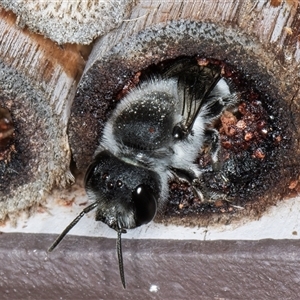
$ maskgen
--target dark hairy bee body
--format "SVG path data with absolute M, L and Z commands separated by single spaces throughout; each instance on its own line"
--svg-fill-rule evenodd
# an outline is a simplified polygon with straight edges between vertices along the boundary
M 73 226 L 77 223 L 84 214 L 96 208 L 96 220 L 101 221 L 118 232 L 117 246 L 120 271 L 123 286 L 125 287 L 121 245 L 121 234 L 126 232 L 126 229 L 132 229 L 150 222 L 155 216 L 157 212 L 163 210 L 168 197 L 168 181 L 173 178 L 187 181 L 192 185 L 196 195 L 203 201 L 205 200 L 199 183 L 203 172 L 195 162 L 199 150 L 206 144 L 210 144 L 212 161 L 218 163 L 219 138 L 218 132 L 210 126 L 221 114 L 228 107 L 235 103 L 235 96 L 231 94 L 229 87 L 225 80 L 221 78 L 221 66 L 212 64 L 202 65 L 194 58 L 185 58 L 177 61 L 167 68 L 160 74 L 153 74 L 152 78 L 142 82 L 125 96 L 113 112 L 104 129 L 103 135 L 93 161 L 86 172 L 85 185 L 89 199 L 93 201 L 64 231 L 48 250 L 52 251 Z

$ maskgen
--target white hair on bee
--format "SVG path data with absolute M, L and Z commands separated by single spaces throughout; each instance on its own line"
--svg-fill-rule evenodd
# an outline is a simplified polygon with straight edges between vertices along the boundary
M 210 122 L 211 124 L 211 119 L 207 119 L 206 115 L 208 110 L 209 102 L 202 108 L 197 116 L 193 125 L 193 133 L 188 136 L 186 140 L 180 141 L 174 145 L 173 167 L 174 166 L 179 169 L 185 169 L 188 165 L 190 170 L 194 172 L 199 178 L 202 172 L 194 163 L 198 155 L 198 151 L 200 150 L 204 143 L 205 133 L 205 129 Z M 231 97 L 230 89 L 228 85 L 224 79 L 220 79 L 216 86 L 214 88 L 209 95 L 209 97 L 216 98 L 220 101 L 224 98 Z
M 150 96 L 150 95 L 154 96 L 154 93 L 160 92 L 161 93 L 165 93 L 170 96 L 174 98 L 174 106 L 179 105 L 177 84 L 177 80 L 173 78 L 169 79 L 163 79 L 154 77 L 146 81 L 133 88 L 118 104 L 113 113 L 111 117 L 108 121 L 103 131 L 102 141 L 94 154 L 101 152 L 103 148 L 110 149 L 113 153 L 117 153 L 121 151 L 120 147 L 121 145 L 115 140 L 113 132 L 113 128 L 114 122 L 117 116 L 124 111 L 125 108 L 130 108 L 133 103 L 139 102 L 145 99 L 146 95 Z M 151 98 L 148 97 L 148 101 L 152 101 Z

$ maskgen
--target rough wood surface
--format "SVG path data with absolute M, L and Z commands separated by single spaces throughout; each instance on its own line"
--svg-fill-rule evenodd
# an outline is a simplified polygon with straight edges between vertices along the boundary
M 9 146 L 0 153 L 0 221 L 9 215 L 11 218 L 19 211 L 39 203 L 54 186 L 65 186 L 74 179 L 69 171 L 70 153 L 66 131 L 70 109 L 75 92 L 77 83 L 81 75 L 85 63 L 78 48 L 74 46 L 66 46 L 66 49 L 58 47 L 50 40 L 21 28 L 16 25 L 16 18 L 13 14 L 0 10 L 0 106 L 9 110 L 11 115 L 14 128 L 14 136 Z
M 17 24 L 21 27 L 27 26 L 30 30 L 41 34 L 60 44 L 70 43 L 83 44 L 89 44 L 97 37 L 102 35 L 119 26 L 122 22 L 124 18 L 126 18 L 135 2 L 134 0 L 111 0 L 107 1 L 99 0 L 87 0 L 83 1 L 79 0 L 67 1 L 63 0 L 53 1 L 46 1 L 42 0 L 34 1 L 23 0 L 19 1 L 1 0 L 0 5 L 5 9 L 13 11 L 17 16 Z
M 257 37 L 261 43 L 266 45 L 274 43 L 278 47 L 282 48 L 283 46 L 292 52 L 295 59 L 299 60 L 298 47 L 299 41 L 297 40 L 298 34 L 298 25 L 299 5 L 298 1 L 289 0 L 285 1 L 270 1 L 266 0 L 262 1 L 243 0 L 237 1 L 209 1 L 205 0 L 193 1 L 159 1 L 141 1 L 138 5 L 134 7 L 130 16 L 125 20 L 120 28 L 115 32 L 108 34 L 104 40 L 111 40 L 106 46 L 102 45 L 101 49 L 95 51 L 100 55 L 111 49 L 111 45 L 115 45 L 120 41 L 125 39 L 154 24 L 165 23 L 172 20 L 178 20 L 182 19 L 199 21 L 204 22 L 211 22 L 229 27 L 234 26 L 246 33 Z

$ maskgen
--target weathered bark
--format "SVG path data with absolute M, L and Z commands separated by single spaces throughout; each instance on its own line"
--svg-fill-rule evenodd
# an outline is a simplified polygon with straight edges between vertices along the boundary
M 74 159 L 79 169 L 84 170 L 91 160 L 100 138 L 103 127 L 119 93 L 134 77 L 138 72 L 166 60 L 182 56 L 198 56 L 223 62 L 247 79 L 247 85 L 253 87 L 260 95 L 269 99 L 281 124 L 285 140 L 290 140 L 287 144 L 283 144 L 271 163 L 275 166 L 260 182 L 260 191 L 245 193 L 244 198 L 263 198 L 263 202 L 249 205 L 241 214 L 258 216 L 270 204 L 274 204 L 279 198 L 291 196 L 291 181 L 297 181 L 299 176 L 298 163 L 299 147 L 298 143 L 299 129 L 299 45 L 297 29 L 299 24 L 298 16 L 299 10 L 297 3 L 290 1 L 279 3 L 264 1 L 250 1 L 198 1 L 194 2 L 178 1 L 161 2 L 153 1 L 142 2 L 134 8 L 128 21 L 123 23 L 121 27 L 99 39 L 95 45 L 88 61 L 74 101 L 69 129 L 70 142 Z M 202 224 L 197 214 L 196 220 L 183 222 Z M 236 200 L 238 205 L 247 201 Z M 222 220 L 228 222 L 228 215 Z M 210 213 L 208 220 L 212 220 Z M 224 218 L 218 216 L 217 220 Z
M 83 70 L 84 60 L 76 46 L 69 46 L 65 49 L 60 48 L 51 41 L 41 36 L 31 33 L 25 29 L 21 29 L 15 24 L 16 18 L 13 14 L 0 10 L 0 106 L 7 109 L 11 114 L 14 131 L 12 140 L 0 153 L 0 221 L 9 215 L 12 219 L 19 211 L 39 203 L 45 198 L 46 192 L 51 190 L 54 186 L 66 186 L 74 178 L 69 171 L 70 153 L 66 131 L 70 109 L 78 81 Z

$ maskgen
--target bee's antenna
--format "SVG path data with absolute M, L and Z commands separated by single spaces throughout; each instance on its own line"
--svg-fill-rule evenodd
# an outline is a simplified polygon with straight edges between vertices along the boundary
M 62 240 L 66 235 L 79 221 L 84 215 L 92 210 L 97 207 L 98 203 L 99 202 L 95 202 L 83 209 L 83 211 L 72 221 L 58 237 L 50 247 L 48 250 L 48 252 L 49 252 L 53 251 L 56 247 Z
M 116 232 L 118 232 L 117 241 L 117 245 L 116 243 L 117 248 L 117 252 L 119 265 L 119 270 L 122 284 L 125 290 L 126 286 L 125 281 L 124 269 L 123 262 L 122 249 L 121 238 L 121 234 L 125 232 L 125 233 L 127 232 L 122 229 L 120 229 Z

